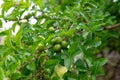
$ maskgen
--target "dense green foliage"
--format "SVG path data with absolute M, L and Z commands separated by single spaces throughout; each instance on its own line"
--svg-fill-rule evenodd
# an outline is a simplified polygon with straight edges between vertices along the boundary
M 114 2 L 111 0 L 17 0 L 2 0 L 5 2 L 1 6 L 0 24 L 0 27 L 2 27 L 2 22 L 5 21 L 7 22 L 14 21 L 14 23 L 11 28 L 0 32 L 0 37 L 5 37 L 4 44 L 0 44 L 0 80 L 96 80 L 96 77 L 100 75 L 104 75 L 104 70 L 103 72 L 102 66 L 106 63 L 106 59 L 96 56 L 98 52 L 102 51 L 105 48 L 111 46 L 120 52 L 120 33 L 119 28 L 113 29 L 109 29 L 109 26 L 113 25 L 119 22 L 120 12 L 120 2 Z M 34 19 L 37 21 L 35 24 L 31 24 L 30 19 Z M 14 8 L 12 12 L 6 15 L 10 8 Z M 13 34 L 17 26 L 19 30 L 16 34 Z M 28 14 L 24 16 L 22 15 L 28 10 Z M 40 15 L 37 14 L 40 13 Z

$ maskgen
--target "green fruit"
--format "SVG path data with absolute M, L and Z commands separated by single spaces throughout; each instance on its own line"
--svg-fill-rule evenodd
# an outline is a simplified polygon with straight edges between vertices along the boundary
M 50 69 L 45 69 L 44 72 L 46 74 L 50 74 Z
M 55 40 L 56 43 L 61 43 L 62 42 L 62 38 L 60 37 L 56 37 Z
M 56 30 L 52 27 L 48 27 L 50 28 L 48 29 L 50 32 L 54 32 Z
M 43 51 L 44 49 L 44 45 L 40 43 L 41 44 L 39 44 L 37 49 L 40 51 Z
M 56 51 L 60 51 L 61 47 L 61 45 L 59 44 L 55 44 L 53 48 L 55 52 Z
M 66 41 L 62 41 L 62 42 L 61 44 L 62 48 L 67 48 L 67 44 L 68 45 Z
M 68 70 L 66 67 L 58 64 L 58 65 L 55 66 L 54 70 L 56 74 L 60 77 L 64 77 L 63 76 Z
M 52 39 L 51 41 L 53 44 L 56 43 L 56 39 Z
M 57 37 L 53 39 L 50 41 L 54 44 L 57 43 L 61 43 L 62 42 L 62 38 L 61 37 Z

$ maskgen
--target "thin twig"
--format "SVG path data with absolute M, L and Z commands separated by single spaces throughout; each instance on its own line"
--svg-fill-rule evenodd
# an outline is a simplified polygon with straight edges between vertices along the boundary
M 113 29 L 119 27 L 120 27 L 120 22 L 112 26 L 104 27 L 105 30 L 108 30 Z

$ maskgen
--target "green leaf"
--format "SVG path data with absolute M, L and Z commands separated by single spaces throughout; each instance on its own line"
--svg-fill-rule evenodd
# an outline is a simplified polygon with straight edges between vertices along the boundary
M 48 27 L 46 26 L 54 22 L 56 20 L 48 20 L 44 22 L 42 26 L 43 28 L 46 27 Z
M 17 23 L 16 22 L 12 25 L 12 29 L 14 33 L 15 31 L 15 30 Z
M 70 56 L 71 56 L 75 54 L 76 51 L 77 53 L 79 41 L 75 41 L 77 42 L 73 42 L 68 50 L 69 57 Z M 75 47 L 76 47 L 76 48 L 75 49 Z
M 17 73 L 13 73 L 11 77 L 12 77 L 12 80 L 16 80 L 20 78 L 21 76 L 21 74 L 16 72 Z
M 5 76 L 4 71 L 0 66 L 0 79 L 2 80 Z
M 96 37 L 93 42 L 93 44 L 92 42 L 93 47 L 97 47 L 101 45 L 102 43 L 101 39 L 97 37 Z
M 52 60 L 47 60 L 45 63 L 45 67 L 49 67 L 47 68 L 52 67 L 59 63 L 61 61 L 58 59 L 50 59 Z
M 107 59 L 103 58 L 99 58 L 95 60 L 98 61 L 99 61 L 99 65 L 102 66 L 106 64 L 107 63 Z
M 100 68 L 98 60 L 97 62 L 94 62 L 92 67 L 91 68 L 91 72 L 92 70 L 91 74 L 93 75 L 97 75 L 98 71 L 99 67 Z
M 84 12 L 81 11 L 80 14 L 86 21 L 87 23 L 89 21 L 87 17 Z
M 4 45 L 0 45 L 0 56 L 5 56 L 7 51 L 8 51 L 8 47 L 7 47 Z M 1 59 L 2 59 L 2 58 L 1 57 Z
M 71 19 L 69 20 L 75 23 L 77 23 L 76 17 L 73 16 L 69 14 L 64 14 L 65 18 L 68 17 L 66 18 Z
M 27 69 L 27 65 L 23 67 L 21 71 L 21 75 L 26 76 L 30 75 L 30 71 L 31 70 Z
M 93 66 L 91 68 L 91 72 L 92 70 L 91 74 L 96 76 L 97 75 L 104 75 L 104 71 L 103 71 L 102 67 L 106 62 L 106 60 L 101 58 L 102 59 L 99 59 L 93 62 Z
M 18 67 L 17 62 L 15 63 L 13 63 L 13 60 L 12 62 L 8 64 L 9 68 L 11 72 L 15 72 Z
M 15 44 L 16 42 L 17 47 L 20 47 L 21 42 L 21 38 L 22 36 L 21 37 L 22 33 L 22 29 L 20 29 L 17 33 L 14 38 Z
M 0 31 L 0 36 L 4 36 L 8 35 L 9 30 L 5 30 L 1 32 Z
M 2 11 L 3 9 L 6 13 L 14 4 L 14 2 L 12 1 L 8 1 L 4 3 L 3 3 L 1 7 L 2 7 Z
M 54 35 L 52 34 L 51 33 L 45 41 L 48 43 L 51 42 L 51 38 L 52 39 Z
M 77 60 L 75 64 L 76 64 L 76 67 L 78 71 L 83 72 L 87 72 L 87 66 L 85 62 L 80 59 L 78 60 Z
M 34 62 L 30 62 L 29 65 L 26 66 L 27 69 L 33 71 L 36 69 L 35 64 Z
M 43 0 L 36 0 L 36 3 L 42 10 L 43 6 Z
M 17 19 L 15 15 L 8 15 L 4 17 L 6 19 L 4 20 L 9 20 L 14 21 L 15 20 L 16 22 Z
M 69 57 L 65 57 L 64 61 L 64 65 L 69 69 L 71 68 L 72 63 L 72 59 Z
M 62 36 L 66 36 L 70 37 L 74 35 L 75 30 L 74 29 L 70 29 L 68 30 L 62 30 L 60 34 Z
M 2 28 L 2 21 L 0 19 L 0 28 Z

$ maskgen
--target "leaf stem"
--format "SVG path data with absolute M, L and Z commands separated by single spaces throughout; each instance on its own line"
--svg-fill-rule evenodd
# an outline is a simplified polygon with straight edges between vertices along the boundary
M 103 28 L 106 30 L 114 29 L 115 28 L 120 27 L 120 22 L 116 24 L 111 26 L 105 27 Z

